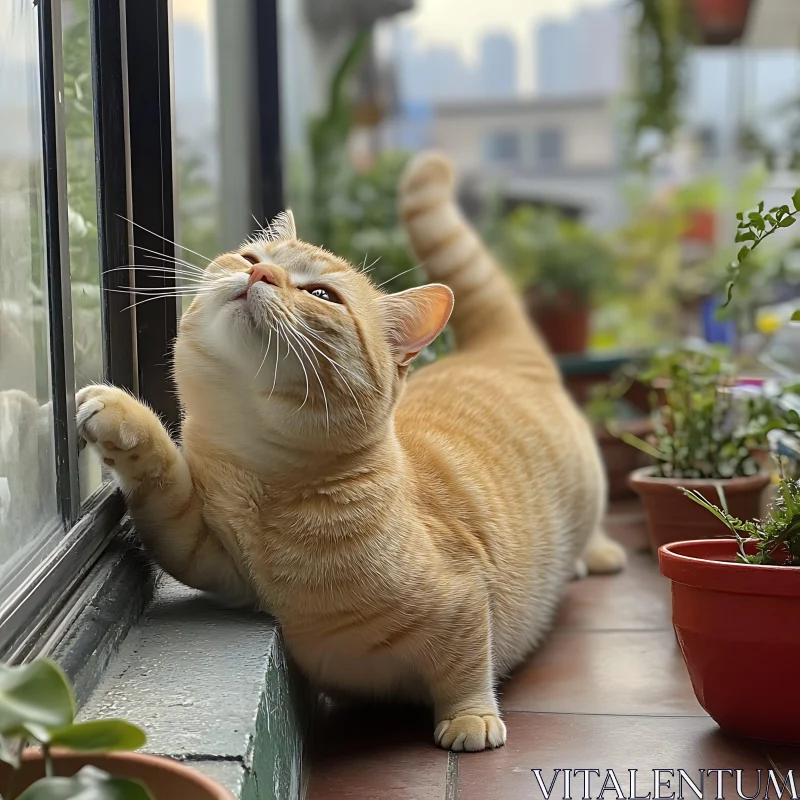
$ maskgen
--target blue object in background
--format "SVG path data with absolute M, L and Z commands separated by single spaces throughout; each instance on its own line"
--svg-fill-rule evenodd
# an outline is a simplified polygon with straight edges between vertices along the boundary
M 737 341 L 736 325 L 734 319 L 721 320 L 717 318 L 716 313 L 722 303 L 722 298 L 715 295 L 703 301 L 701 308 L 701 317 L 703 337 L 709 344 L 719 344 L 734 348 Z

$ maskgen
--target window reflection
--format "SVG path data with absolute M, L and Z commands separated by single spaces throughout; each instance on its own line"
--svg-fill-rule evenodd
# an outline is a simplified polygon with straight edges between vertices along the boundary
M 9 575 L 28 557 L 45 533 L 57 526 L 53 429 L 51 412 L 45 265 L 43 245 L 43 213 L 41 144 L 42 140 L 39 98 L 36 11 L 31 3 L 11 3 L 0 16 L 0 166 L 0 597 Z
M 103 378 L 101 315 L 97 221 L 93 104 L 90 49 L 89 0 L 62 0 L 64 89 L 65 93 L 67 190 L 69 225 L 69 248 L 72 283 L 73 328 L 76 390 Z M 83 448 L 80 458 L 80 487 L 83 500 L 98 487 L 102 479 L 102 469 L 98 454 L 91 448 Z

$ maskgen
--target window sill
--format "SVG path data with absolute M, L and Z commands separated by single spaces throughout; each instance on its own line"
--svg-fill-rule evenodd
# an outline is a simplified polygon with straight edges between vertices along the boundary
M 201 594 L 159 574 L 153 600 L 122 643 L 81 712 L 81 719 L 121 717 L 141 726 L 149 736 L 144 752 L 172 756 L 206 773 L 243 800 L 299 800 L 304 791 L 304 745 L 311 706 L 304 682 L 287 662 L 280 633 L 268 617 L 220 608 Z

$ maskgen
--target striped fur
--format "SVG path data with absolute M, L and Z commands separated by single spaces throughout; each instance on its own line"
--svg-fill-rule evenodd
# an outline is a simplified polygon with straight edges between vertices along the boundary
M 443 747 L 467 751 L 504 744 L 505 730 L 495 696 L 495 682 L 516 667 L 548 631 L 564 586 L 583 558 L 591 570 L 608 571 L 621 568 L 624 555 L 601 532 L 605 478 L 587 423 L 567 396 L 547 351 L 530 328 L 516 294 L 452 202 L 452 176 L 446 161 L 429 155 L 411 165 L 401 188 L 401 207 L 413 247 L 437 284 L 398 295 L 384 295 L 359 270 L 326 252 L 295 240 L 293 221 L 282 226 L 280 234 L 248 242 L 238 251 L 218 258 L 210 271 L 210 287 L 200 292 L 182 321 L 176 349 L 176 377 L 185 413 L 181 446 L 174 443 L 150 410 L 114 387 L 93 386 L 78 394 L 78 423 L 82 435 L 97 446 L 121 482 L 139 531 L 157 561 L 180 581 L 274 613 L 282 625 L 288 647 L 303 670 L 322 688 L 378 697 L 406 697 L 432 703 L 435 717 L 435 739 Z M 451 318 L 460 351 L 406 378 L 408 362 Z M 297 288 L 322 287 L 339 295 L 341 303 L 329 303 Z M 254 282 L 258 268 L 251 263 L 267 264 L 270 283 Z

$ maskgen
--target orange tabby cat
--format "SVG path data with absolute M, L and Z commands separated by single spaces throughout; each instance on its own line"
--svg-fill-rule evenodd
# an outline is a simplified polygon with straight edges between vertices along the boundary
M 623 566 L 624 552 L 601 533 L 606 485 L 591 430 L 564 390 L 553 362 L 529 326 L 516 294 L 454 205 L 449 164 L 438 156 L 423 156 L 410 166 L 401 189 L 403 214 L 414 249 L 432 278 L 447 282 L 387 296 L 351 265 L 325 251 L 297 240 L 291 215 L 283 215 L 274 231 L 214 260 L 201 280 L 196 299 L 183 317 L 175 353 L 175 373 L 185 416 L 179 448 L 152 412 L 120 389 L 96 385 L 78 393 L 78 428 L 115 470 L 142 538 L 164 569 L 185 583 L 272 612 L 280 622 L 291 655 L 318 686 L 369 695 L 423 699 L 434 704 L 436 742 L 447 749 L 475 751 L 504 744 L 506 736 L 495 695 L 494 685 L 525 658 L 549 628 L 564 587 L 581 557 L 590 571 L 613 571 Z M 459 351 L 405 380 L 409 363 L 445 326 L 451 316 Z

